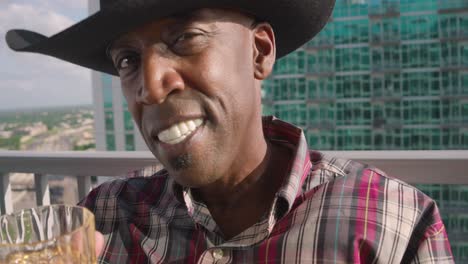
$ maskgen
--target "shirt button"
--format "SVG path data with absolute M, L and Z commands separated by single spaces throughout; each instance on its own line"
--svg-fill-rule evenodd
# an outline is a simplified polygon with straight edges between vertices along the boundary
M 222 259 L 224 254 L 222 249 L 216 248 L 218 249 L 214 249 L 212 253 L 213 257 L 215 260 L 219 260 Z

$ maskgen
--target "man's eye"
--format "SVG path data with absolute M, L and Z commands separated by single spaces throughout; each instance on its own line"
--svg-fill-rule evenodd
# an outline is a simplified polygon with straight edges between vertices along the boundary
M 138 66 L 139 60 L 138 56 L 136 55 L 126 55 L 128 56 L 123 56 L 123 57 L 117 60 L 116 66 L 117 70 L 123 70 Z

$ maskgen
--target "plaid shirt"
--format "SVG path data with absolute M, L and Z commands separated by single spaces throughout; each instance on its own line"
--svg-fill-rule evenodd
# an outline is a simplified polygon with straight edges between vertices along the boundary
M 278 119 L 264 117 L 264 131 L 267 139 L 293 149 L 295 154 L 291 159 L 291 169 L 275 198 L 271 209 L 260 221 L 229 240 L 225 240 L 205 204 L 194 199 L 190 190 L 175 183 L 165 170 L 157 172 L 150 167 L 134 173 L 131 178 L 114 180 L 103 184 L 92 191 L 81 203 L 96 214 L 96 228 L 104 234 L 106 241 L 104 250 L 100 258 L 100 263 L 454 263 L 444 226 L 434 201 L 410 185 L 386 175 L 378 169 L 350 160 L 327 157 L 319 152 L 309 151 L 302 130 Z

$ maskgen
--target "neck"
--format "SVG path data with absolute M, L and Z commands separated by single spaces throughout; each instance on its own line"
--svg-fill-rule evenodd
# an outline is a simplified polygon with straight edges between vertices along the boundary
M 262 142 L 253 148 L 251 147 L 247 149 L 253 153 L 245 154 L 244 157 L 249 157 L 248 159 L 244 159 L 241 157 L 237 159 L 239 164 L 232 166 L 239 168 L 238 170 L 230 169 L 231 174 L 230 174 L 209 185 L 202 188 L 198 188 L 195 192 L 199 199 L 203 200 L 207 205 L 209 207 L 222 207 L 229 208 L 238 203 L 238 201 L 247 194 L 261 187 L 262 177 L 267 169 L 271 153 L 271 146 L 270 148 L 262 136 Z
M 269 151 L 268 145 L 263 133 L 263 124 L 261 114 L 261 109 L 258 109 L 250 118 L 244 122 L 248 125 L 247 129 L 240 131 L 242 140 L 237 144 L 237 148 L 231 150 L 237 154 L 228 168 L 224 171 L 218 171 L 224 175 L 214 182 L 197 189 L 194 193 L 203 201 L 209 206 L 228 206 L 238 200 L 244 194 L 253 188 L 256 188 L 261 177 L 264 173 L 268 163 Z
M 223 182 L 214 184 L 209 187 L 201 189 L 195 189 L 194 194 L 196 198 L 202 200 L 207 206 L 211 214 L 223 233 L 225 239 L 229 239 L 240 233 L 247 228 L 258 222 L 260 218 L 266 214 L 271 207 L 276 193 L 280 187 L 283 179 L 289 167 L 288 159 L 289 155 L 288 151 L 278 146 L 270 144 L 265 144 L 265 151 L 263 157 L 257 167 L 246 176 L 242 181 L 231 184 Z

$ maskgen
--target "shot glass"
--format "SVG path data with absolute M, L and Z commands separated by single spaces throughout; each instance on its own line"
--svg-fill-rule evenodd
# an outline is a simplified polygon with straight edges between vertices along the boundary
M 23 210 L 12 214 L 0 216 L 0 264 L 9 263 L 19 263 L 23 264 L 32 263 L 36 264 L 49 263 L 96 263 L 95 246 L 95 228 L 94 215 L 84 207 L 61 205 L 52 205 Z

